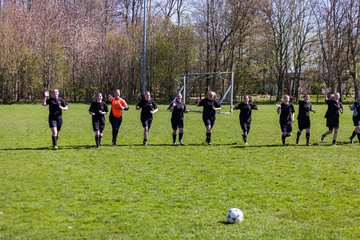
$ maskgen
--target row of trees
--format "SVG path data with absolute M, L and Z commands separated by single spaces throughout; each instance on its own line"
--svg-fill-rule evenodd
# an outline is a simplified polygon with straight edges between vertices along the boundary
M 147 88 L 158 98 L 167 99 L 172 97 L 179 88 L 181 74 L 193 72 L 214 72 L 235 71 L 235 92 L 239 95 L 247 93 L 268 93 L 280 97 L 285 93 L 297 97 L 303 92 L 319 93 L 323 90 L 338 91 L 344 94 L 359 93 L 358 67 L 360 52 L 359 40 L 360 28 L 360 4 L 358 0 L 183 0 L 147 0 Z M 41 98 L 43 90 L 58 87 L 65 98 L 75 101 L 90 100 L 96 92 L 110 93 L 118 87 L 128 100 L 140 97 L 141 85 L 141 65 L 143 0 L 93 0 L 89 1 L 73 0 L 0 0 L 0 99 L 7 102 L 25 100 L 35 101 Z M 201 79 L 194 80 L 189 92 L 204 92 L 210 89 L 223 92 L 229 82 L 217 75 L 210 75 Z

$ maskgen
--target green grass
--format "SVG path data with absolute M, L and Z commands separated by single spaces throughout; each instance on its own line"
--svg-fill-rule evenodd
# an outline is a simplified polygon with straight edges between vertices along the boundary
M 320 135 L 326 130 L 324 115 L 326 105 L 314 106 L 319 111 L 312 115 L 311 142 L 315 145 L 308 147 L 304 146 L 305 132 L 301 137 L 302 146 L 294 146 L 295 136 L 287 139 L 290 146 L 281 147 L 281 135 L 274 105 L 261 105 L 259 112 L 253 112 L 253 125 L 248 139 L 250 146 L 243 147 L 237 111 L 233 115 L 218 114 L 213 133 L 213 146 L 204 146 L 205 130 L 199 113 L 188 113 L 185 117 L 185 130 L 184 139 L 186 146 L 170 146 L 171 136 L 170 114 L 163 104 L 155 115 L 148 146 L 142 146 L 142 129 L 139 117 L 140 112 L 131 107 L 125 114 L 118 140 L 120 147 L 111 147 L 111 127 L 108 120 L 101 150 L 93 148 L 94 139 L 87 105 L 70 104 L 69 111 L 64 113 L 64 123 L 59 142 L 60 151 L 50 150 L 51 140 L 47 122 L 48 109 L 39 105 L 0 105 L 0 239 L 360 239 L 360 183 L 359 144 L 346 144 L 353 129 L 350 112 L 347 107 L 340 119 L 339 145 L 332 148 L 330 136 L 325 143 L 319 143 Z M 245 218 L 241 224 L 226 224 L 226 211 L 233 206 L 243 210 Z M 294 123 L 294 134 L 298 128 Z

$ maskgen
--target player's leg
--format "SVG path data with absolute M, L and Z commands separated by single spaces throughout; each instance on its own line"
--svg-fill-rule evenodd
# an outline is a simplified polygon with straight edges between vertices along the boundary
M 55 127 L 51 127 L 52 141 L 52 145 L 54 149 L 55 149 L 59 148 L 57 146 L 58 133 L 56 125 Z
M 171 122 L 173 131 L 172 133 L 173 145 L 176 145 L 176 141 L 177 129 L 177 124 L 175 120 L 176 119 L 171 119 Z
M 179 141 L 180 145 L 184 145 L 183 140 L 182 140 L 184 132 L 184 128 L 183 119 L 180 119 L 178 123 L 179 131 Z
M 310 127 L 308 128 L 306 128 L 306 145 L 309 146 L 310 146 L 310 140 L 309 142 L 310 138 Z
M 296 142 L 297 146 L 299 143 L 301 134 L 303 130 L 302 126 L 300 121 L 298 121 L 298 124 L 299 128 L 297 132 Z
M 334 128 L 333 131 L 334 129 L 334 133 L 332 143 L 333 146 L 336 146 L 336 141 L 338 133 L 338 128 Z
M 326 127 L 327 125 L 328 129 L 324 134 L 323 133 L 321 137 L 321 141 L 322 143 L 325 139 L 325 137 L 333 132 L 333 123 L 332 119 L 328 118 L 327 117 L 327 122 Z
M 117 145 L 117 136 L 119 128 L 118 122 L 116 118 L 111 115 L 110 114 L 109 120 L 112 126 L 112 145 L 115 146 Z
M 350 143 L 353 144 L 354 142 L 353 140 L 357 134 L 357 127 L 358 123 L 357 120 L 357 116 L 353 116 L 354 129 L 352 133 L 352 134 L 349 139 L 350 139 Z

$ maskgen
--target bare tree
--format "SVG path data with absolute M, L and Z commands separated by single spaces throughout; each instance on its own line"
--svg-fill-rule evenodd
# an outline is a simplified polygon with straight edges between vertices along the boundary
M 285 78 L 287 77 L 290 63 L 291 45 L 291 30 L 293 26 L 294 20 L 294 10 L 291 6 L 291 0 L 275 0 L 267 3 L 263 11 L 265 15 L 265 19 L 267 26 L 268 33 L 267 45 L 271 50 L 271 55 L 269 59 L 271 62 L 270 67 L 276 79 L 277 85 L 277 99 L 279 100 L 283 94 L 284 90 L 283 90 Z
M 313 15 L 315 16 L 317 23 L 317 29 L 322 56 L 323 68 L 323 77 L 326 88 L 329 88 L 333 91 L 342 92 L 342 87 L 343 77 L 346 69 L 345 54 L 345 33 L 344 22 L 346 14 L 345 7 L 348 2 L 347 0 L 330 0 L 326 2 L 316 2 L 313 6 Z
M 359 44 L 360 32 L 360 2 L 355 0 L 349 0 L 345 15 L 346 29 L 346 56 L 347 68 L 350 75 L 353 81 L 354 90 L 355 94 L 355 99 L 360 97 L 359 94 L 359 89 L 360 85 L 358 77 L 358 68 L 360 57 L 360 48 Z
M 298 0 L 295 5 L 293 1 L 294 15 L 294 23 L 292 29 L 292 58 L 294 82 L 292 86 L 290 94 L 297 99 L 299 98 L 300 79 L 302 78 L 303 68 L 306 63 L 311 52 L 311 47 L 315 40 L 313 32 L 314 24 L 312 20 L 311 12 L 311 8 L 309 6 L 309 0 Z

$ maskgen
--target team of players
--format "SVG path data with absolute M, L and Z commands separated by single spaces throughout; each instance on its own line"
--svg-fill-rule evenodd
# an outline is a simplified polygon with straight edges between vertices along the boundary
M 116 89 L 114 97 L 110 96 L 104 103 L 101 92 L 96 96 L 96 100 L 90 105 L 89 112 L 92 117 L 93 130 L 95 134 L 95 144 L 96 148 L 100 147 L 105 125 L 105 115 L 109 112 L 107 104 L 111 104 L 110 116 L 109 119 L 112 126 L 112 145 L 117 146 L 117 137 L 122 120 L 122 111 L 130 109 L 125 100 L 120 97 L 120 90 Z M 51 98 L 48 92 L 45 92 L 43 102 L 44 106 L 49 105 L 49 124 L 52 135 L 52 144 L 54 149 L 57 149 L 57 142 L 62 124 L 62 110 L 67 110 L 68 108 L 66 101 L 59 97 L 59 93 L 58 89 L 54 89 L 51 93 Z M 325 137 L 334 131 L 332 145 L 336 145 L 336 141 L 339 124 L 339 116 L 343 111 L 343 107 L 340 101 L 340 94 L 336 93 L 331 99 L 326 94 L 326 102 L 328 106 L 325 116 L 328 130 L 321 136 L 321 141 L 324 141 Z M 210 91 L 207 97 L 198 102 L 197 106 L 203 107 L 202 119 L 206 128 L 206 143 L 211 146 L 211 135 L 216 117 L 216 112 L 221 109 L 221 105 L 216 99 L 216 92 Z M 184 145 L 183 139 L 184 129 L 184 113 L 189 111 L 186 106 L 182 101 L 182 96 L 179 92 L 173 102 L 169 105 L 168 110 L 172 112 L 171 123 L 173 131 L 172 135 L 173 139 L 173 145 L 176 145 L 177 129 L 179 129 L 179 144 Z M 280 115 L 280 126 L 282 133 L 282 144 L 286 146 L 286 138 L 292 135 L 292 124 L 294 121 L 295 109 L 290 100 L 290 96 L 286 95 L 282 103 L 277 105 L 277 111 Z M 151 99 L 151 95 L 148 91 L 144 93 L 144 97 L 136 106 L 137 110 L 141 109 L 141 120 L 144 131 L 144 135 L 143 144 L 147 146 L 149 133 L 154 113 L 158 111 L 157 104 Z M 302 131 L 306 129 L 306 145 L 310 146 L 310 112 L 317 112 L 312 107 L 309 96 L 305 95 L 303 100 L 299 100 L 299 113 L 297 118 L 299 130 L 297 131 L 296 144 L 298 144 Z M 253 104 L 249 96 L 244 96 L 243 101 L 233 108 L 240 110 L 239 118 L 244 144 L 247 145 L 247 137 L 250 131 L 252 110 L 258 110 L 257 106 Z M 352 144 L 356 135 L 360 141 L 360 104 L 358 100 L 349 107 L 353 112 L 353 121 L 355 128 L 350 138 Z

